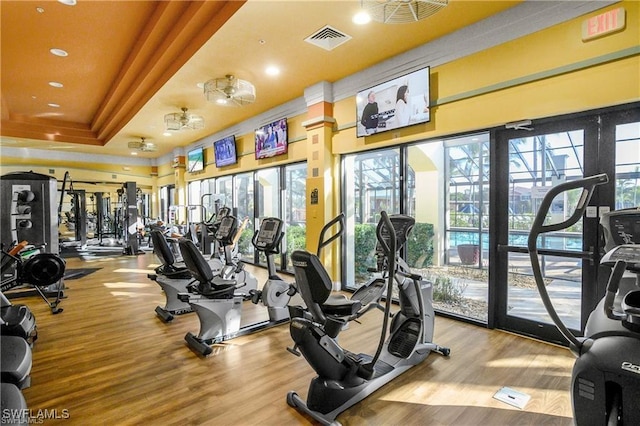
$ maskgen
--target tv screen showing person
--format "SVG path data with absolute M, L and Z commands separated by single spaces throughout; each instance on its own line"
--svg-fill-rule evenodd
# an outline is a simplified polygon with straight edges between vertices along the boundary
M 427 67 L 359 92 L 356 97 L 356 111 L 357 117 L 356 134 L 359 138 L 381 132 L 404 127 L 411 125 L 430 121 L 429 84 L 429 67 Z

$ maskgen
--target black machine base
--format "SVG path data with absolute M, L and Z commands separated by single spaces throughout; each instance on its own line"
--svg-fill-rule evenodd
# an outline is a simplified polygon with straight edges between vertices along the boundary
M 155 311 L 159 319 L 166 323 L 170 322 L 177 316 L 193 312 L 192 308 L 187 309 L 175 310 L 171 311 L 164 308 L 160 306 L 155 307 Z

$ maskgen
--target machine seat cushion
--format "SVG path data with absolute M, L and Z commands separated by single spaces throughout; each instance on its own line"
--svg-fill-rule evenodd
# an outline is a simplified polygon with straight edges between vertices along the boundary
M 221 299 L 232 298 L 236 289 L 235 281 L 233 281 L 233 284 L 217 284 L 213 286 L 207 285 L 199 285 L 197 290 L 199 294 L 208 298 L 217 299 Z
M 167 240 L 161 231 L 156 229 L 150 232 L 154 253 L 162 263 L 164 266 L 168 266 L 173 265 L 176 261 L 175 257 L 172 252 Z
M 20 388 L 26 387 L 25 384 L 28 380 L 32 365 L 32 358 L 31 349 L 26 340 L 21 337 L 4 335 L 0 337 L 0 366 L 2 382 L 7 382 L 16 384 Z
M 340 294 L 333 294 L 321 305 L 324 313 L 328 315 L 348 317 L 358 312 L 362 306 L 361 302 L 357 300 L 351 300 Z
M 0 390 L 0 407 L 3 413 L 7 410 L 10 410 L 15 413 L 23 413 L 28 408 L 24 396 L 18 387 L 11 383 L 6 383 L 2 382 Z M 27 424 L 26 419 L 25 420 L 19 424 Z
M 211 267 L 192 241 L 182 237 L 179 241 L 180 250 L 182 254 L 185 265 L 191 273 L 192 276 L 202 284 L 209 283 L 215 278 Z

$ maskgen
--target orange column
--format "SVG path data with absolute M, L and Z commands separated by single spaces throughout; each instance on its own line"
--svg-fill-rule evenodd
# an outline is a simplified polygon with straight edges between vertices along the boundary
M 307 250 L 313 253 L 317 251 L 320 233 L 323 227 L 338 214 L 339 198 L 337 193 L 334 189 L 334 174 L 338 169 L 332 150 L 332 140 L 335 121 L 333 117 L 333 104 L 329 99 L 330 88 L 329 83 L 322 83 L 309 89 L 314 92 L 313 100 L 309 101 L 310 97 L 306 91 L 308 110 L 308 118 L 303 124 L 307 132 L 307 149 L 306 214 L 307 234 L 306 238 Z M 340 277 L 339 259 L 340 249 L 338 240 L 322 250 L 321 260 L 334 281 Z

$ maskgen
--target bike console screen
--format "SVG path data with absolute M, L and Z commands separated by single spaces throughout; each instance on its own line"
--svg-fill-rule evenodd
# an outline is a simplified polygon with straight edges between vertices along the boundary
M 260 228 L 256 236 L 255 243 L 256 248 L 263 250 L 273 250 L 279 243 L 282 225 L 282 221 L 277 218 L 263 218 Z
M 601 219 L 601 224 L 604 230 L 605 242 L 605 250 L 607 251 L 618 245 L 627 244 L 640 244 L 640 210 L 635 208 L 634 209 L 618 210 L 603 215 Z
M 232 241 L 236 230 L 236 218 L 232 216 L 225 216 L 221 221 L 219 227 L 216 232 L 215 236 L 216 240 L 223 242 L 228 242 Z

